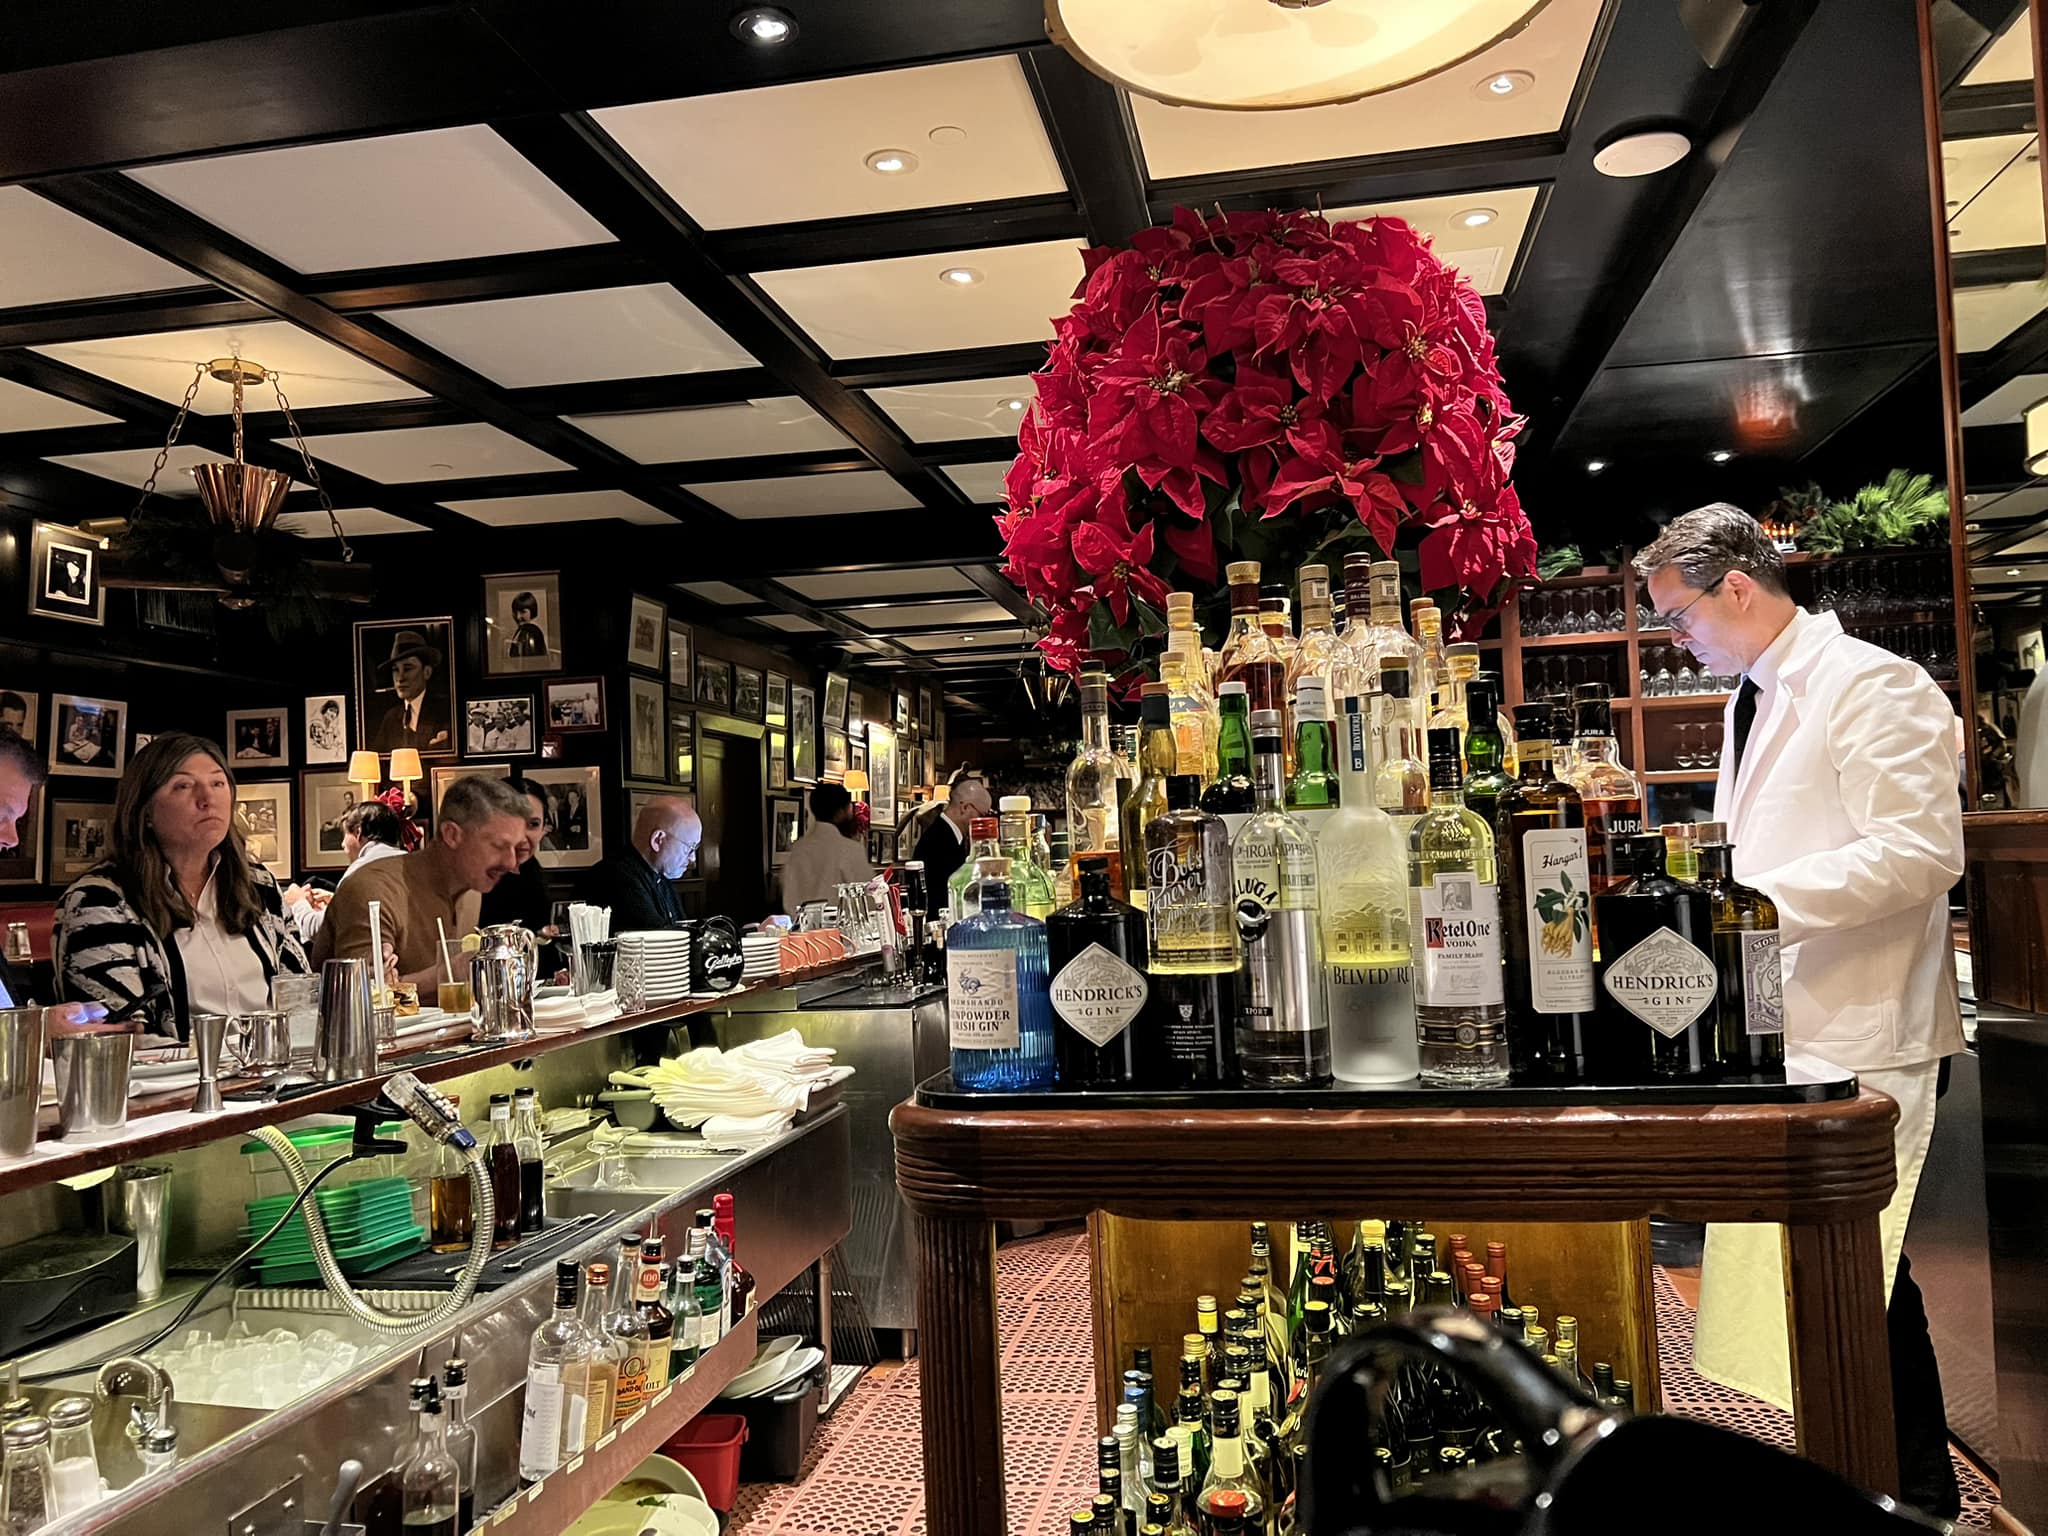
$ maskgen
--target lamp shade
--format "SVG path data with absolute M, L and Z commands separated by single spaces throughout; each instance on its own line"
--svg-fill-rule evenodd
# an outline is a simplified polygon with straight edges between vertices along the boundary
M 1392 90 L 1471 59 L 1522 27 L 1548 0 L 1240 0 L 1044 0 L 1047 29 L 1053 40 L 1096 73 L 1141 94 L 1169 103 L 1235 110 L 1275 110 L 1347 101 Z
M 380 754 L 369 750 L 357 750 L 352 753 L 347 776 L 351 782 L 362 784 L 376 784 L 384 778 Z
M 2030 475 L 2048 474 L 2048 398 L 2029 406 L 2025 413 L 2025 467 Z
M 412 748 L 399 748 L 392 751 L 390 762 L 390 775 L 394 780 L 405 781 L 417 780 L 425 776 L 418 751 Z
M 867 791 L 870 787 L 869 775 L 862 769 L 849 769 L 842 778 L 842 787 L 850 793 Z

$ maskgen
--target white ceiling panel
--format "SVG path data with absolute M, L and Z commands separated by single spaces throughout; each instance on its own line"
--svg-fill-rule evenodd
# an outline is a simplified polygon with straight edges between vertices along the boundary
M 674 521 L 666 514 L 623 491 L 604 490 L 452 501 L 444 503 L 448 508 L 484 524 L 499 527 L 613 519 L 646 524 L 662 524 Z
M 1030 636 L 1023 628 L 977 632 L 968 640 L 959 635 L 904 636 L 898 643 L 909 649 L 921 652 L 951 651 L 956 653 L 979 652 L 993 648 L 1016 648 L 1029 644 Z M 1001 655 L 985 659 L 1001 660 Z
M 2048 513 L 2048 485 L 2034 483 L 2005 492 L 1965 495 L 1966 519 L 1987 525 L 2034 517 Z
M 410 532 L 426 531 L 422 525 L 374 508 L 338 508 L 336 515 L 345 533 L 351 537 Z M 276 525 L 299 536 L 311 539 L 331 539 L 332 535 L 328 519 L 324 511 L 281 513 Z
M 107 423 L 118 419 L 8 380 L 0 380 L 0 433 L 32 431 Z
M 1556 132 L 1561 127 L 1602 8 L 1602 0 L 1550 0 L 1521 33 L 1440 74 L 1405 87 L 1346 104 L 1277 111 L 1225 111 L 1171 106 L 1134 95 L 1130 101 L 1148 170 L 1155 179 L 1358 156 Z M 1503 96 L 1488 91 L 1487 82 L 1510 70 L 1533 76 L 1524 88 Z
M 1984 50 L 1960 82 L 1964 86 L 2032 81 L 2032 40 L 2029 8 L 2022 7 L 1988 49 Z
M 2038 142 L 2033 135 L 2012 135 L 1983 139 L 1944 141 L 1944 188 L 1948 203 L 1950 249 L 1959 253 L 2042 245 L 2044 233 L 2042 189 Z M 1949 162 L 1961 159 L 1961 168 L 1951 174 Z
M 1995 559 L 2018 559 L 2022 557 L 2048 555 L 2048 534 L 2023 541 L 1999 552 Z
M 728 605 L 757 606 L 763 601 L 753 594 L 731 584 L 719 581 L 679 582 L 678 589 L 705 600 Z
M 965 494 L 977 503 L 999 503 L 1005 500 L 1005 480 L 1011 467 L 1010 461 L 949 466 L 943 468 L 942 473 Z
M 1052 241 L 948 253 L 900 257 L 760 273 L 754 281 L 834 358 L 907 354 L 1050 339 L 1053 316 L 1067 312 L 1082 275 L 1080 242 Z M 943 274 L 953 269 L 973 276 L 971 284 L 949 281 Z
M 297 410 L 420 397 L 423 392 L 315 335 L 283 321 L 242 324 L 47 345 L 32 350 L 167 402 L 178 403 L 192 383 L 197 364 L 234 355 L 278 372 L 289 403 Z M 197 413 L 226 415 L 232 407 L 231 387 L 210 377 L 203 379 L 192 408 Z M 276 409 L 271 385 L 266 382 L 244 395 L 250 410 Z
M 2048 374 L 2025 374 L 2009 381 L 1964 412 L 1962 422 L 1966 428 L 2021 421 L 2026 408 L 2048 398 Z
M 842 433 L 796 397 L 779 397 L 696 408 L 568 417 L 569 422 L 640 463 L 662 463 L 835 449 L 849 446 Z
M 310 436 L 305 440 L 314 457 L 388 484 L 569 470 L 572 466 L 486 423 L 469 423 L 396 430 Z
M 955 602 L 905 603 L 877 607 L 867 606 L 845 610 L 845 617 L 866 629 L 878 632 L 909 628 L 935 628 L 957 624 L 970 625 L 1002 622 L 1014 616 L 1002 605 L 983 599 Z
M 977 437 L 1014 437 L 1025 410 L 1035 398 L 1035 380 L 1028 375 L 871 389 L 866 393 L 912 440 L 922 442 L 944 441 Z
M 193 273 L 152 255 L 22 187 L 0 187 L 0 308 L 186 287 L 200 282 Z
M 129 172 L 134 179 L 302 273 L 486 256 L 606 242 L 610 234 L 497 134 L 480 125 L 460 128 L 284 148 L 163 165 Z
M 883 471 L 872 470 L 692 484 L 684 488 L 737 518 L 766 519 L 898 510 L 918 506 L 918 499 Z
M 825 626 L 796 615 L 777 613 L 756 616 L 753 621 L 787 633 L 823 633 Z
M 714 229 L 839 217 L 1055 193 L 1065 189 L 1063 179 L 1017 59 L 1004 55 L 599 110 L 594 116 L 699 224 Z M 872 170 L 867 161 L 879 152 L 893 152 L 894 173 Z
M 1327 216 L 1334 222 L 1375 216 L 1400 218 L 1431 239 L 1435 253 L 1465 276 L 1483 296 L 1503 293 L 1535 212 L 1539 189 L 1531 186 L 1332 209 Z
M 143 448 L 51 457 L 51 462 L 101 476 L 138 489 L 147 481 L 159 449 Z M 170 450 L 158 479 L 156 494 L 172 496 L 196 496 L 197 488 L 189 470 L 200 464 L 228 462 L 228 456 L 182 442 Z M 295 479 L 294 487 L 304 483 Z
M 756 361 L 666 283 L 601 290 L 408 309 L 388 314 L 385 318 L 503 386 L 518 387 L 746 367 Z
M 779 584 L 814 602 L 837 602 L 954 592 L 973 593 L 979 590 L 969 578 L 950 566 L 859 571 L 782 577 Z
M 1957 289 L 1953 295 L 1958 349 L 1965 354 L 1989 350 L 2048 306 L 2048 287 L 2036 281 Z

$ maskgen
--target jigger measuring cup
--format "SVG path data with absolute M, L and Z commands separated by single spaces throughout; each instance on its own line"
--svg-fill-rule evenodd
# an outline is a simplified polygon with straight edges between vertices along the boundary
M 219 1113 L 224 1107 L 218 1084 L 219 1067 L 230 1016 L 223 1014 L 198 1014 L 191 1017 L 191 1042 L 199 1074 L 199 1080 L 193 1105 L 194 1113 Z

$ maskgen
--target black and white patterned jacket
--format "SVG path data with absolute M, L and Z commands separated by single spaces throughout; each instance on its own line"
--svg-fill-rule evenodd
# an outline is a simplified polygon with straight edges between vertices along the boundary
M 95 866 L 66 889 L 57 906 L 53 931 L 53 967 L 60 999 L 101 1002 L 111 1011 L 142 1003 L 140 1026 L 144 1033 L 187 1040 L 190 1029 L 185 976 L 177 943 L 159 939 L 132 905 L 110 860 Z M 250 867 L 263 913 L 247 937 L 269 979 L 279 973 L 306 974 L 311 968 L 294 924 L 283 912 L 282 894 L 274 877 L 259 864 Z

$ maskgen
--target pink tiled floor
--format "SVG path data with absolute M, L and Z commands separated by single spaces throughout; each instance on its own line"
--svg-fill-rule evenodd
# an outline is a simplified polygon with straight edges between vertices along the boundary
M 1008 1245 L 998 1255 L 1006 1469 L 1013 1531 L 1033 1536 L 1065 1532 L 1065 1512 L 1085 1503 L 1094 1490 L 1094 1408 L 1086 1242 L 1082 1234 L 1067 1232 Z M 727 1536 L 922 1536 L 923 1526 L 918 1365 L 870 1372 L 821 1426 L 798 1484 L 743 1487 Z M 1691 1369 L 1691 1311 L 1659 1271 L 1658 1291 L 1660 1363 L 1666 1409 L 1710 1420 L 1789 1448 L 1793 1440 L 1789 1415 L 1704 1381 Z M 1964 1491 L 1964 1528 L 1986 1529 L 1996 1494 L 1973 1467 L 1957 1458 Z

